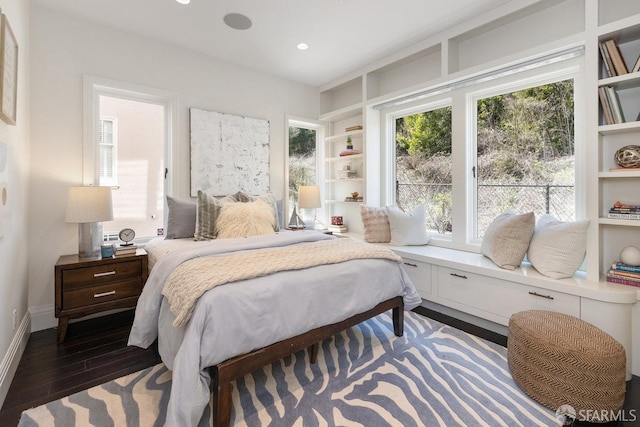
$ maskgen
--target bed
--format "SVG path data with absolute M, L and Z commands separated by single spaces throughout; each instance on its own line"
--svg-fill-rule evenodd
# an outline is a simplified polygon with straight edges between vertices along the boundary
M 167 410 L 167 426 L 197 426 L 213 392 L 214 404 L 214 425 L 228 425 L 231 417 L 231 381 L 301 349 L 309 348 L 313 362 L 317 345 L 321 340 L 384 311 L 393 310 L 395 335 L 402 335 L 402 312 L 420 305 L 421 300 L 400 263 L 391 259 L 366 257 L 325 264 L 313 259 L 318 265 L 299 268 L 256 273 L 256 277 L 249 277 L 204 290 L 195 300 L 187 316 L 177 310 L 176 293 L 182 291 L 182 282 L 191 281 L 191 271 L 194 266 L 205 285 L 225 274 L 220 266 L 232 260 L 252 260 L 246 264 L 261 264 L 254 260 L 264 256 L 296 264 L 294 253 L 304 254 L 311 246 L 339 245 L 336 240 L 351 241 L 310 230 L 298 231 L 282 231 L 266 235 L 204 241 L 154 239 L 147 246 L 151 270 L 137 306 L 129 344 L 146 348 L 157 339 L 159 352 L 163 361 L 173 372 L 171 395 Z M 245 266 L 234 269 L 244 272 Z M 231 268 L 231 276 L 238 272 Z

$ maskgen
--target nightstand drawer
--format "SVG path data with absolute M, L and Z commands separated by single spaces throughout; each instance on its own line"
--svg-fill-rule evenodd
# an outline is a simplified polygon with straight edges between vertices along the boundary
M 106 302 L 137 296 L 141 293 L 142 284 L 139 278 L 136 278 L 120 282 L 96 286 L 92 286 L 63 291 L 63 309 L 66 310 L 103 303 Z
M 62 273 L 62 282 L 64 291 L 89 285 L 96 285 L 115 282 L 132 278 L 137 278 L 141 276 L 142 272 L 142 266 L 140 261 L 135 258 L 130 261 L 101 265 L 83 267 L 65 270 Z

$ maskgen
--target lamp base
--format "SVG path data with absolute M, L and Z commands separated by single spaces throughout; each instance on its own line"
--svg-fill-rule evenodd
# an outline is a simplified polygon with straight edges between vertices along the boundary
M 287 227 L 293 229 L 302 229 L 306 228 L 306 225 L 302 218 L 297 214 L 295 206 L 294 206 L 292 214 Z
M 101 222 L 92 222 L 88 223 L 79 223 L 78 226 L 79 251 L 78 252 L 80 258 L 92 258 L 101 256 L 101 246 L 103 239 L 103 228 Z

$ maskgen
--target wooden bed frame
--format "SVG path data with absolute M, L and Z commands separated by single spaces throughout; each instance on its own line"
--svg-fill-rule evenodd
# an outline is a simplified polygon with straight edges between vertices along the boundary
M 279 360 L 302 349 L 309 348 L 311 362 L 315 363 L 320 342 L 346 329 L 391 309 L 392 313 L 394 332 L 396 336 L 402 336 L 404 327 L 404 305 L 402 297 L 398 296 L 380 303 L 368 311 L 357 314 L 340 322 L 314 329 L 297 336 L 227 360 L 209 368 L 211 379 L 211 389 L 213 396 L 213 427 L 228 427 L 230 422 L 232 407 L 232 386 L 231 382 L 267 365 Z

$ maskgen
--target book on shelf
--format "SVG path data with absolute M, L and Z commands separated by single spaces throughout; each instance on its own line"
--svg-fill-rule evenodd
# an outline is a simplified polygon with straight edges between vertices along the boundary
M 609 275 L 606 276 L 606 281 L 613 283 L 615 283 L 633 286 L 640 287 L 640 280 L 636 281 L 631 279 L 625 278 L 627 279 Z
M 608 218 L 615 219 L 636 220 L 640 220 L 640 213 L 634 213 L 614 212 L 609 212 L 607 215 Z
M 347 127 L 345 130 L 346 132 L 358 130 L 362 130 L 364 126 L 358 125 L 355 126 Z
M 135 245 L 119 245 L 114 248 L 114 256 L 135 254 L 137 250 L 137 245 L 133 244 Z
M 617 75 L 613 64 L 611 61 L 611 58 L 608 52 L 604 42 L 599 42 L 599 49 L 602 57 L 605 70 L 608 77 L 613 77 Z
M 624 123 L 624 117 L 622 109 L 616 92 L 614 88 L 610 86 L 606 86 L 608 96 L 608 100 L 610 101 L 613 118 L 615 123 Z
M 631 72 L 640 72 L 640 55 L 639 55 L 634 66 L 633 67 Z
M 631 168 L 627 168 L 619 167 L 617 168 L 610 168 L 609 171 L 612 172 L 625 172 L 640 171 L 640 167 Z
M 359 150 L 355 150 L 351 149 L 353 150 L 347 150 L 340 152 L 339 156 L 341 157 L 353 155 L 360 154 L 360 152 Z
M 608 98 L 607 92 L 604 86 L 598 87 L 599 97 L 600 103 L 602 108 L 605 121 L 605 124 L 610 125 L 615 123 L 613 116 L 610 102 Z
M 626 271 L 640 274 L 640 266 L 633 266 L 623 263 L 619 261 L 614 261 L 611 266 L 612 271 L 613 270 L 622 271 Z
M 615 270 L 612 268 L 609 272 L 608 274 L 621 278 L 629 278 L 631 279 L 640 281 L 640 273 L 631 272 L 620 270 Z
M 628 74 L 628 70 L 615 40 L 611 39 L 605 41 L 605 46 L 610 57 L 614 67 L 617 75 L 621 75 Z
M 349 197 L 345 197 L 345 202 L 362 202 L 363 200 L 363 196 L 359 196 L 354 198 L 355 197 L 347 196 Z

